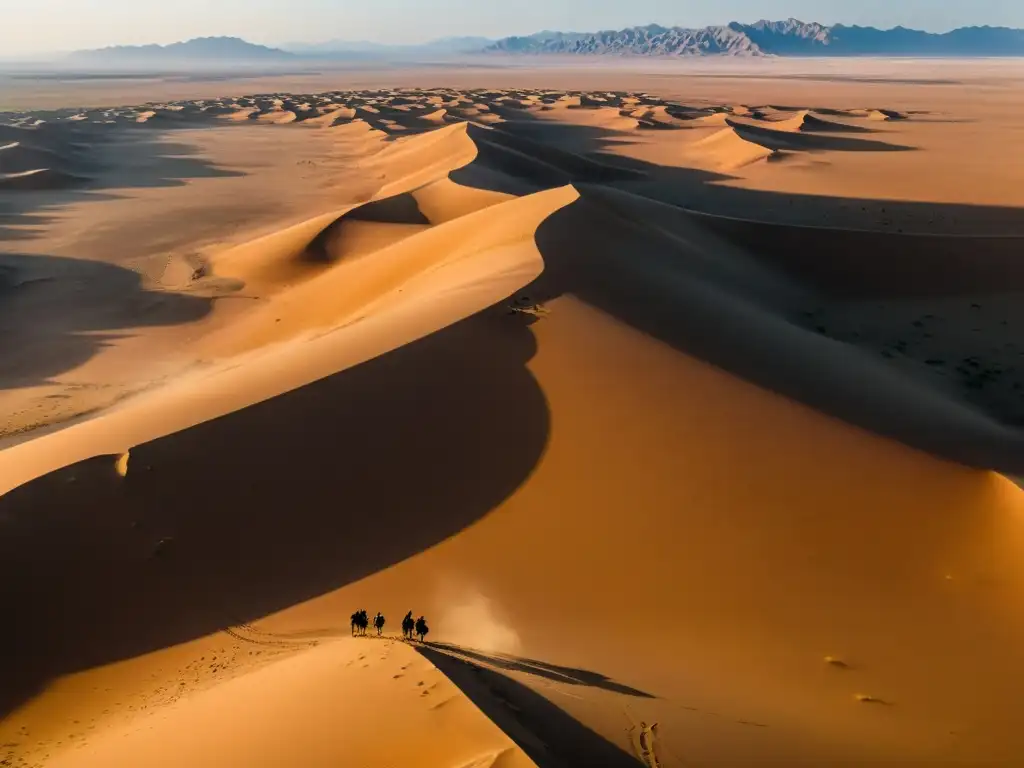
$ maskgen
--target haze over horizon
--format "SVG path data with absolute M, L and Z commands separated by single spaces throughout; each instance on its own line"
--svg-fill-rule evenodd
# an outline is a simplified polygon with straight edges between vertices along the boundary
M 276 0 L 222 0 L 215 5 L 199 0 L 183 0 L 167 5 L 135 4 L 122 0 L 97 0 L 87 5 L 72 0 L 37 0 L 5 9 L 0 35 L 0 56 L 44 54 L 117 45 L 166 44 L 204 36 L 236 36 L 255 43 L 276 46 L 294 42 L 320 42 L 333 39 L 396 43 L 417 43 L 450 36 L 502 37 L 531 34 L 541 30 L 580 31 L 618 29 L 652 23 L 690 27 L 793 17 L 828 24 L 862 25 L 889 29 L 898 25 L 937 33 L 964 26 L 995 26 L 1024 27 L 1024 5 L 1016 0 L 979 0 L 969 6 L 936 3 L 931 0 L 863 0 L 853 6 L 840 0 L 733 0 L 683 7 L 668 0 L 636 0 L 628 4 L 603 0 L 568 0 L 556 5 L 535 0 L 525 0 L 512 6 L 482 6 L 469 0 L 392 0 L 386 7 L 349 0 L 295 0 L 286 4 Z

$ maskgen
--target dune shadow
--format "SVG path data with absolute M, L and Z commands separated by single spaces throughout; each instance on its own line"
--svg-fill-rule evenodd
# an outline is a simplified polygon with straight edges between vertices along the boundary
M 264 402 L 131 449 L 127 478 L 115 473 L 113 457 L 99 457 L 52 472 L 0 497 L 0 599 L 7 612 L 9 630 L 0 636 L 0 711 L 9 711 L 51 678 L 153 651 L 258 618 L 338 588 L 397 563 L 449 537 L 492 510 L 529 475 L 546 446 L 550 420 L 545 397 L 525 365 L 536 349 L 526 318 L 508 315 L 496 307 L 355 367 Z
M 521 749 L 540 768 L 567 768 L 571 766 L 600 766 L 604 768 L 636 768 L 644 765 L 639 760 L 586 726 L 567 712 L 533 690 L 503 674 L 428 646 L 417 646 L 418 652 L 437 668 Z
M 849 137 L 828 135 L 823 127 L 826 121 L 817 121 L 809 124 L 813 127 L 805 131 L 794 132 L 778 130 L 763 126 L 727 119 L 726 124 L 734 129 L 740 137 L 770 149 L 777 150 L 856 152 L 887 152 L 916 151 L 916 147 L 891 143 L 883 141 Z M 838 128 L 828 128 L 838 132 L 844 130 L 842 126 Z M 850 126 L 855 132 L 858 127 Z
M 37 144 L 52 156 L 48 168 L 58 175 L 58 182 L 45 188 L 25 190 L 0 189 L 0 242 L 33 239 L 52 213 L 72 204 L 110 198 L 133 188 L 181 187 L 191 179 L 242 177 L 243 172 L 225 168 L 200 155 L 192 144 L 167 139 L 168 134 L 178 129 L 212 127 L 214 123 L 208 120 L 204 122 L 163 123 L 157 126 L 127 124 L 123 125 L 83 126 L 67 124 L 51 125 L 45 130 L 0 126 L 7 129 L 2 139 Z
M 421 211 L 415 198 L 410 193 L 406 193 L 363 203 L 353 210 L 344 215 L 345 219 L 368 222 L 429 225 L 430 221 Z
M 671 345 L 755 384 L 877 433 L 970 466 L 1020 472 L 1020 434 L 1012 429 L 1013 414 L 998 402 L 965 392 L 953 400 L 934 380 L 924 361 L 906 361 L 913 372 L 890 364 L 878 350 L 833 339 L 800 320 L 808 308 L 851 299 L 939 298 L 960 294 L 1024 289 L 1016 263 L 1024 211 L 1012 208 L 847 199 L 743 189 L 715 183 L 730 177 L 696 169 L 657 166 L 602 150 L 622 133 L 589 126 L 578 127 L 581 143 L 594 151 L 565 163 L 570 150 L 539 151 L 540 142 L 510 134 L 506 123 L 491 129 L 471 125 L 468 132 L 480 148 L 476 163 L 541 187 L 572 183 L 583 198 L 547 217 L 534 237 L 545 262 L 545 272 L 521 293 L 541 302 L 568 293 Z M 790 287 L 789 298 L 769 299 L 771 280 L 751 283 L 752 269 L 725 252 L 737 248 Z M 617 200 L 600 190 L 628 192 L 634 202 Z M 609 165 L 633 172 L 630 178 L 604 172 Z M 761 220 L 736 218 L 736 212 L 754 212 Z M 556 130 L 567 136 L 578 128 L 560 125 Z M 894 220 L 919 233 L 903 233 Z M 600 173 L 584 161 L 596 159 Z M 1007 235 L 988 235 L 992 228 Z
M 444 652 L 506 670 L 520 672 L 567 684 L 598 688 L 614 693 L 641 698 L 654 698 L 653 695 L 612 680 L 602 674 L 582 669 L 561 666 L 533 659 L 505 654 L 489 654 L 452 644 L 434 642 L 427 645 Z
M 112 341 L 141 327 L 183 324 L 199 320 L 211 311 L 214 299 L 147 288 L 137 272 L 108 263 L 51 256 L 0 253 L 0 323 L 6 346 L 0 368 L 0 390 L 39 385 L 83 364 Z
M 801 131 L 815 133 L 835 133 L 858 134 L 875 134 L 880 133 L 879 129 L 857 124 L 821 119 L 811 115 L 805 116 Z
M 1019 255 L 1024 247 L 1024 235 L 998 235 L 982 236 L 887 232 L 794 225 L 711 215 L 698 218 L 701 225 L 757 255 L 766 263 L 812 285 L 830 296 L 853 298 L 961 295 L 978 292 L 1024 291 L 1024 273 L 1019 268 Z
M 616 211 L 585 191 L 582 198 L 544 220 L 535 238 L 545 261 L 545 273 L 522 291 L 542 303 L 567 293 L 676 348 L 762 387 L 879 434 L 969 466 L 1021 473 L 1020 433 L 999 429 L 997 422 L 975 417 L 962 401 L 955 404 L 920 378 L 907 377 L 873 352 L 827 337 L 803 326 L 796 318 L 801 305 L 773 307 L 749 291 L 739 290 L 711 272 L 706 274 L 679 243 L 624 211 Z M 761 250 L 751 254 L 763 260 L 771 243 L 761 243 Z M 827 296 L 811 293 L 813 303 L 828 302 Z

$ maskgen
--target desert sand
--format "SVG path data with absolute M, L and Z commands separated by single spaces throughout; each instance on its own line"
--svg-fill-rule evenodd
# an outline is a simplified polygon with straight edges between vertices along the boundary
M 799 74 L 644 73 L 626 68 L 357 73 L 352 86 L 253 89 L 246 84 L 153 83 L 150 97 L 121 102 L 143 82 L 70 110 L 50 91 L 0 124 L 0 324 L 6 343 L 0 378 L 0 583 L 10 622 L 2 644 L 0 762 L 15 766 L 256 765 L 426 766 L 1016 764 L 1024 755 L 1019 719 L 1024 644 L 1024 424 L 1023 247 L 1024 168 L 1012 161 L 1024 109 L 1006 96 L 1019 82 L 991 68 L 931 82 L 868 71 L 861 80 Z M 388 616 L 383 637 L 351 637 L 348 616 L 359 607 Z M 402 641 L 398 623 L 409 609 L 430 619 L 427 643 Z

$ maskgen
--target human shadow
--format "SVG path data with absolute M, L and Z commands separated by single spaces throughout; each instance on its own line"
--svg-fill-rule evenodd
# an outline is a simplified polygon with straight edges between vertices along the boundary
M 417 647 L 418 652 L 439 670 L 456 686 L 540 768 L 568 768 L 572 766 L 600 766 L 608 768 L 636 768 L 644 765 L 638 759 L 583 724 L 567 712 L 533 690 L 508 676 L 427 645 Z
M 621 683 L 616 682 L 601 674 L 587 670 L 561 666 L 533 659 L 504 654 L 486 654 L 479 651 L 448 643 L 430 642 L 427 646 L 467 659 L 511 671 L 520 672 L 567 684 L 598 688 L 618 694 L 642 698 L 654 698 L 653 695 Z
M 29 255 L 0 253 L 0 326 L 3 330 L 5 351 L 0 366 L 0 390 L 39 385 L 83 364 L 113 341 L 146 326 L 165 326 L 195 322 L 212 311 L 213 298 L 147 288 L 137 272 L 108 263 L 35 254 Z
M 0 635 L 0 711 L 8 712 L 54 677 L 141 655 L 253 620 L 352 583 L 437 544 L 482 517 L 516 489 L 533 470 L 547 443 L 550 419 L 544 394 L 525 365 L 536 351 L 529 318 L 495 307 L 357 366 L 277 397 L 133 448 L 126 478 L 114 471 L 114 457 L 98 457 L 47 474 L 0 497 L 0 601 L 7 611 L 8 630 Z

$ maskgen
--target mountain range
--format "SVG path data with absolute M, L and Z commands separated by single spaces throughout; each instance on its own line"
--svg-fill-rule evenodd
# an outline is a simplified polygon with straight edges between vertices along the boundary
M 287 63 L 297 60 L 295 54 L 279 49 L 253 44 L 236 37 L 204 37 L 166 45 L 115 46 L 99 49 L 78 51 L 69 55 L 68 60 L 73 63 L 109 65 L 170 64 L 176 65 L 230 62 L 243 64 L 247 63 L 262 64 L 278 62 Z
M 402 53 L 416 55 L 443 53 L 478 53 L 498 42 L 492 39 L 481 37 L 447 37 L 423 43 L 411 44 L 392 44 L 363 41 L 332 40 L 319 43 L 290 43 L 280 46 L 285 50 L 301 56 L 309 56 L 328 57 L 339 54 L 389 54 Z
M 995 27 L 966 27 L 943 33 L 932 33 L 900 27 L 884 30 L 868 27 L 836 25 L 830 26 L 791 19 L 784 21 L 761 21 L 751 24 L 734 23 L 694 29 L 653 25 L 588 33 L 543 31 L 526 37 L 507 37 L 484 48 L 486 53 L 669 56 L 700 56 L 705 55 L 766 56 L 1024 56 L 1024 30 Z
M 932 33 L 900 27 L 884 30 L 868 27 L 818 24 L 791 19 L 784 21 L 761 21 L 751 24 L 736 23 L 693 29 L 652 25 L 588 33 L 544 31 L 531 35 L 494 40 L 478 37 L 455 37 L 409 45 L 334 40 L 322 43 L 295 43 L 278 48 L 256 45 L 234 37 L 206 37 L 168 45 L 118 46 L 72 53 L 67 63 L 114 67 L 133 66 L 298 65 L 305 61 L 364 59 L 411 59 L 427 57 L 455 57 L 475 54 L 606 55 L 680 57 L 716 55 L 733 56 L 800 56 L 993 57 L 1024 56 L 1024 30 L 996 27 L 965 27 L 945 33 Z

